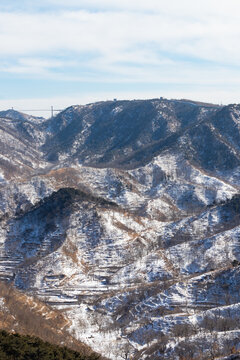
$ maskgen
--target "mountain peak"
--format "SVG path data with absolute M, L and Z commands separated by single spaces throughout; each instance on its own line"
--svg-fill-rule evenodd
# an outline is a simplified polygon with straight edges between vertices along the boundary
M 45 120 L 43 117 L 39 117 L 27 114 L 13 109 L 7 109 L 9 110 L 0 111 L 0 117 L 2 118 L 6 118 L 14 120 L 29 121 L 35 122 L 39 122 Z

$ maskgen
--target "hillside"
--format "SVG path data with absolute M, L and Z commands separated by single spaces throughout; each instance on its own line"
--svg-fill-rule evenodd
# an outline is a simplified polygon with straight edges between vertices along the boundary
M 1 360 L 41 360 L 48 360 L 52 359 L 57 360 L 97 360 L 97 357 L 91 356 L 84 356 L 74 351 L 70 350 L 65 347 L 60 347 L 43 341 L 35 337 L 25 336 L 17 334 L 10 334 L 4 331 L 0 331 L 0 356 Z
M 1 301 L 0 318 L 0 337 L 1 339 L 1 331 L 9 331 L 15 333 L 19 333 L 23 335 L 27 335 L 36 336 L 46 342 L 47 341 L 60 346 L 64 345 L 76 352 L 78 352 L 80 358 L 88 360 L 103 359 L 99 355 L 93 352 L 90 347 L 89 347 L 77 340 L 68 333 L 67 329 L 70 324 L 69 320 L 65 318 L 61 312 L 48 306 L 43 302 L 18 290 L 8 283 L 1 281 L 0 284 L 0 297 Z M 2 345 L 0 340 L 0 350 Z M 15 358 L 19 359 L 16 354 Z M 0 359 L 3 360 L 3 359 L 0 355 Z
M 126 359 L 130 356 L 135 359 L 181 359 L 184 353 L 185 359 L 216 359 L 240 351 L 239 291 L 240 287 L 240 176 L 240 105 L 231 105 L 223 107 L 184 100 L 153 99 L 142 101 L 111 101 L 71 107 L 51 119 L 45 120 L 11 112 L 1 113 L 0 181 L 0 276 L 3 281 L 61 314 L 67 322 L 65 329 L 74 339 L 85 343 L 101 354 L 114 360 Z

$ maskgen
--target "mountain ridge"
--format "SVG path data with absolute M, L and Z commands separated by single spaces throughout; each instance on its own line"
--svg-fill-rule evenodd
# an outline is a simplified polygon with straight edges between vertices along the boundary
M 67 330 L 76 339 L 86 343 L 96 351 L 109 358 L 119 360 L 131 356 L 136 359 L 180 359 L 184 354 L 187 359 L 206 359 L 228 355 L 239 346 L 239 288 L 240 188 L 239 168 L 240 105 L 219 106 L 182 100 L 153 99 L 138 101 L 111 101 L 71 107 L 51 119 L 41 121 L 21 118 L 11 120 L 0 117 L 0 170 L 2 177 L 0 184 L 0 277 L 61 312 L 71 323 Z

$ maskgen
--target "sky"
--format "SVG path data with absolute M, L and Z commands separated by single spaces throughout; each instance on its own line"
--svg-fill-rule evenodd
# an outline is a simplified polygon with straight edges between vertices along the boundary
M 162 96 L 168 98 L 185 98 L 217 103 L 240 103 L 240 0 L 203 0 L 199 1 L 187 0 L 61 0 L 0 0 L 0 109 L 13 108 L 19 110 L 49 110 L 51 105 L 56 109 L 61 109 L 74 104 L 83 104 L 91 102 L 116 98 L 120 99 L 155 98 Z M 51 113 L 42 111 L 31 113 L 48 117 Z

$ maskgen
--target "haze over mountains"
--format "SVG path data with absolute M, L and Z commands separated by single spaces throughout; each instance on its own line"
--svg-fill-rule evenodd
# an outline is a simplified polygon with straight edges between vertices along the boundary
M 132 359 L 180 359 L 183 353 L 186 359 L 209 359 L 231 354 L 240 348 L 240 318 L 240 247 L 240 105 L 221 106 L 182 100 L 161 99 L 126 101 L 110 101 L 70 107 L 51 119 L 38 118 L 11 110 L 0 112 L 0 278 L 24 292 L 58 311 L 65 317 L 67 323 L 59 322 L 59 329 L 67 330 L 75 339 L 84 342 L 103 355 L 112 359 L 128 359 L 131 353 Z M 7 311 L 6 299 L 0 293 L 0 306 Z

